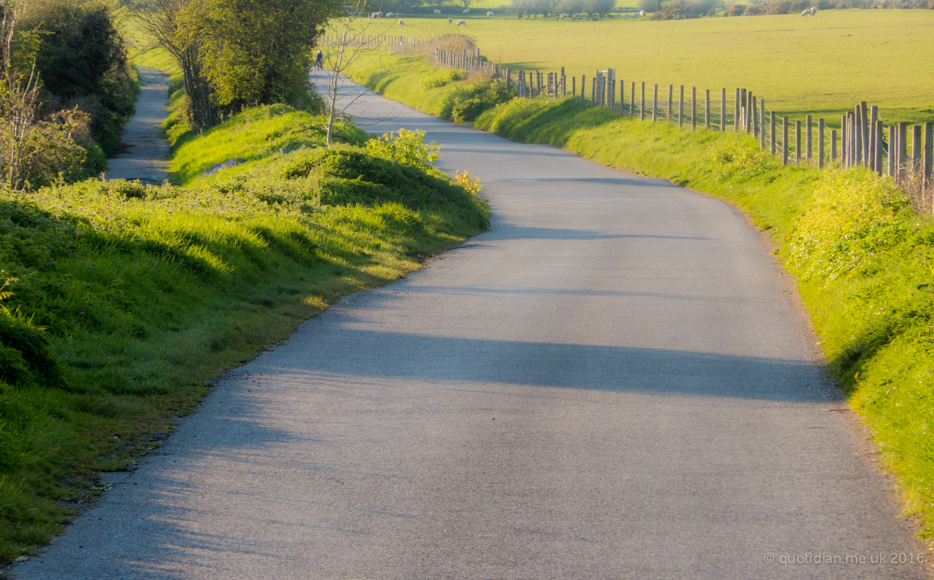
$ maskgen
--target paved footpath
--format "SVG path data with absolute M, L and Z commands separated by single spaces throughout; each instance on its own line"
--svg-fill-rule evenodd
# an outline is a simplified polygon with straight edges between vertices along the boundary
M 144 67 L 139 67 L 142 84 L 140 94 L 137 99 L 135 115 L 126 123 L 121 133 L 120 139 L 126 150 L 119 155 L 109 160 L 105 178 L 114 179 L 138 180 L 144 183 L 159 185 L 167 178 L 167 164 L 166 159 L 169 154 L 169 145 L 162 136 L 159 126 L 166 118 L 168 76 L 157 70 Z
M 613 171 L 554 148 L 515 143 L 431 118 L 371 95 L 354 107 L 359 116 L 394 118 L 366 127 L 373 132 L 419 127 L 443 147 L 439 165 L 445 170 L 468 169 L 482 180 L 493 210 L 492 229 L 395 284 L 349 297 L 300 328 L 291 338 L 223 378 L 196 414 L 182 421 L 177 433 L 135 471 L 110 477 L 114 487 L 41 556 L 14 568 L 20 579 L 370 579 L 540 579 L 925 578 L 921 565 L 897 563 L 920 552 L 910 525 L 899 518 L 891 485 L 871 464 L 870 453 L 837 391 L 827 383 L 805 318 L 764 242 L 742 215 L 724 203 L 664 182 Z

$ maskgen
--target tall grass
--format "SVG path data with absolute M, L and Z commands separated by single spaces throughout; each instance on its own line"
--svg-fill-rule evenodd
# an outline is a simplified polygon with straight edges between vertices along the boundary
M 100 471 L 125 469 L 169 432 L 176 417 L 189 412 L 221 371 L 252 358 L 258 349 L 283 339 L 289 332 L 342 295 L 386 283 L 419 267 L 419 257 L 448 247 L 486 228 L 487 210 L 482 198 L 433 169 L 401 164 L 357 146 L 366 136 L 349 124 L 340 129 L 347 143 L 329 150 L 321 150 L 323 120 L 284 106 L 250 110 L 203 135 L 185 137 L 174 161 L 178 186 L 92 180 L 22 195 L 0 194 L 0 409 L 0 560 L 8 561 L 41 545 L 99 491 L 94 475 Z
M 934 537 L 934 280 L 934 223 L 913 212 L 910 198 L 889 180 L 863 171 L 821 171 L 805 166 L 784 168 L 745 134 L 682 130 L 670 124 L 630 121 L 607 109 L 583 107 L 574 98 L 553 101 L 516 99 L 483 111 L 473 126 L 519 141 L 555 145 L 606 165 L 669 180 L 721 198 L 742 209 L 759 227 L 771 233 L 779 260 L 796 279 L 833 374 L 874 436 L 884 465 L 896 475 L 904 496 L 906 512 L 923 518 L 922 536 Z M 441 91 L 450 95 L 457 87 L 415 92 L 409 88 L 438 72 L 421 63 L 396 67 L 373 85 L 390 97 L 431 112 Z M 356 74 L 365 81 L 373 71 L 364 65 Z

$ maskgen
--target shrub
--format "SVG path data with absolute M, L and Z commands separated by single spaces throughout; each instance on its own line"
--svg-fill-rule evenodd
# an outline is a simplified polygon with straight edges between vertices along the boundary
M 402 164 L 416 167 L 427 171 L 437 159 L 439 148 L 434 141 L 426 145 L 423 140 L 425 132 L 421 130 L 411 131 L 400 129 L 398 133 L 390 132 L 379 138 L 368 141 L 366 145 L 367 152 L 375 156 Z
M 464 80 L 468 77 L 465 71 L 454 69 L 446 69 L 440 71 L 436 74 L 425 78 L 420 81 L 419 85 L 422 90 L 427 90 L 444 86 L 452 82 Z
M 128 65 L 122 39 L 116 29 L 109 9 L 102 4 L 77 4 L 50 2 L 41 5 L 31 18 L 22 23 L 23 30 L 32 31 L 40 41 L 36 54 L 36 67 L 48 96 L 45 107 L 46 114 L 62 109 L 71 109 L 77 106 L 89 115 L 91 131 L 95 140 L 109 156 L 120 150 L 119 134 L 123 125 L 133 113 L 135 101 L 139 89 Z

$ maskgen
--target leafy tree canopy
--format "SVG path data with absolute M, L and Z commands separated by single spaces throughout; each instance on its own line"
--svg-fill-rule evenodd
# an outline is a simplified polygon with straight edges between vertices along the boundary
M 327 20 L 337 7 L 336 0 L 192 0 L 178 16 L 179 32 L 185 42 L 199 45 L 205 76 L 212 86 L 217 103 L 232 113 L 246 107 L 281 102 L 304 107 L 309 97 L 308 73 L 313 61 L 313 47 Z

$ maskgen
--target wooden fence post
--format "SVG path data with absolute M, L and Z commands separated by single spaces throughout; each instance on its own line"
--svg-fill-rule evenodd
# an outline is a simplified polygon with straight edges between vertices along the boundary
M 854 154 L 853 162 L 853 166 L 859 166 L 863 161 L 863 133 L 861 120 L 862 118 L 860 107 L 857 105 L 853 113 L 854 124 L 853 125 L 853 135 L 854 139 L 852 141 Z
M 868 166 L 872 171 L 877 171 L 876 163 L 877 155 L 876 148 L 878 139 L 875 133 L 878 119 L 878 106 L 872 106 L 870 110 L 870 122 L 869 126 L 870 132 L 869 155 L 869 162 Z
M 823 169 L 824 163 L 825 146 L 824 131 L 824 122 L 823 118 L 818 118 L 818 168 L 819 170 Z
M 657 104 L 658 98 L 658 84 L 655 84 L 653 94 L 653 102 L 652 119 L 653 123 L 656 122 L 657 112 L 658 108 Z
M 616 98 L 615 91 L 615 68 L 608 68 L 607 79 L 606 83 L 607 85 L 607 90 L 608 106 L 612 109 L 615 105 Z
M 897 181 L 903 182 L 906 177 L 907 171 L 907 122 L 898 122 L 897 151 Z
M 869 124 L 868 110 L 866 101 L 861 101 L 859 109 L 860 109 L 860 120 L 862 131 L 862 140 L 863 148 L 862 152 L 865 166 L 869 167 L 870 142 L 869 144 L 871 128 Z
M 684 85 L 680 85 L 679 98 L 679 102 L 678 125 L 680 129 L 683 124 L 683 115 L 684 107 L 683 109 L 684 93 Z
M 889 164 L 888 171 L 889 177 L 895 178 L 895 168 L 896 160 L 895 149 L 898 145 L 896 135 L 898 131 L 894 125 L 889 125 Z
M 881 120 L 877 120 L 874 131 L 875 136 L 874 153 L 874 158 L 873 162 L 874 170 L 877 174 L 882 175 L 883 173 L 883 163 L 882 150 L 884 145 L 883 140 L 883 125 Z
M 565 67 L 561 67 L 560 70 L 560 79 L 562 96 L 566 96 L 566 86 L 565 79 L 566 81 L 565 71 Z
M 692 100 L 691 111 L 692 127 L 692 131 L 696 130 L 696 87 L 692 87 Z
M 773 157 L 776 153 L 776 116 L 774 111 L 771 111 L 769 116 L 770 116 L 770 152 Z
M 597 80 L 596 75 L 592 80 L 591 103 L 591 107 L 598 103 L 597 102 L 596 91 L 597 93 Z
M 795 145 L 795 166 L 800 165 L 801 159 L 801 121 L 795 121 L 796 142 Z
M 725 131 L 726 119 L 726 89 L 722 87 L 721 92 L 721 102 L 720 125 L 720 131 L 723 132 Z
M 640 105 L 640 121 L 644 121 L 645 117 L 645 81 L 641 82 Z
M 630 82 L 630 118 L 635 118 L 635 106 L 636 86 L 636 82 Z
M 672 119 L 673 94 L 673 86 L 671 83 L 668 90 L 667 111 L 666 119 L 669 124 Z
M 783 129 L 782 152 L 782 167 L 785 167 L 787 165 L 788 157 L 788 117 L 783 115 Z
M 705 88 L 705 127 L 710 130 L 710 90 Z
M 619 111 L 620 115 L 624 115 L 625 93 L 625 84 L 623 80 L 619 80 Z
M 739 132 L 740 124 L 740 90 L 738 87 L 735 92 L 734 109 L 734 132 Z
M 759 105 L 760 107 L 760 149 L 765 149 L 766 145 L 766 108 L 764 99 L 760 99 Z
M 812 157 L 812 117 L 809 113 L 806 117 L 806 160 L 809 164 Z
M 842 116 L 841 132 L 841 142 L 840 146 L 841 158 L 841 169 L 848 169 L 850 160 L 850 148 L 849 144 L 851 135 L 849 129 L 849 113 L 847 113 Z
M 585 75 L 582 75 L 580 101 L 582 107 L 585 103 L 585 89 L 586 85 L 585 80 Z
M 747 94 L 747 98 L 745 102 L 746 108 L 745 123 L 746 121 L 746 133 L 754 136 L 755 120 L 755 98 L 752 92 L 750 90 Z
M 930 188 L 934 184 L 934 122 L 926 122 L 924 128 L 925 137 L 924 154 L 924 176 Z
M 911 165 L 911 169 L 912 173 L 915 178 L 921 174 L 922 166 L 922 157 L 921 153 L 922 147 L 922 125 L 914 125 L 912 128 L 912 142 Z
M 831 137 L 830 160 L 832 166 L 836 160 L 837 154 L 837 132 L 834 128 L 831 131 Z

